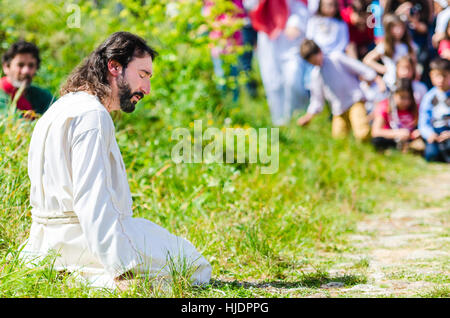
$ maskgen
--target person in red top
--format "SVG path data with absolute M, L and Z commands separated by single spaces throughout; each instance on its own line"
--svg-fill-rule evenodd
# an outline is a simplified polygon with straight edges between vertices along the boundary
M 18 111 L 25 112 L 25 117 L 31 119 L 35 118 L 35 114 L 43 114 L 54 100 L 52 94 L 47 90 L 32 84 L 32 81 L 38 70 L 40 65 L 39 49 L 32 43 L 20 40 L 15 43 L 6 51 L 2 57 L 2 66 L 5 76 L 0 79 L 0 115 L 7 113 L 12 101 L 16 100 L 15 106 Z M 17 92 L 22 92 L 20 96 L 16 96 Z
M 348 25 L 349 33 L 349 45 L 347 46 L 346 53 L 356 59 L 361 59 L 375 46 L 374 29 L 368 26 L 367 21 L 371 13 L 368 7 L 372 1 L 366 0 L 353 0 L 350 6 L 341 8 L 341 16 L 344 22 Z
M 418 108 L 414 98 L 411 80 L 407 79 L 399 79 L 396 84 L 396 88 L 391 97 L 379 103 L 375 112 L 375 118 L 372 127 L 372 142 L 376 150 L 384 150 L 391 147 L 405 151 L 409 148 L 420 151 L 423 150 L 423 141 L 421 144 L 420 134 L 417 129 L 418 115 Z

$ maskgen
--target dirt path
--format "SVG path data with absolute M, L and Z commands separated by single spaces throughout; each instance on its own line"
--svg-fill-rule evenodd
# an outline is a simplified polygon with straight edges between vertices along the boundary
M 358 268 L 354 273 L 361 273 L 367 278 L 364 284 L 359 284 L 349 287 L 345 287 L 330 283 L 328 286 L 323 286 L 325 290 L 314 295 L 316 297 L 325 296 L 340 297 L 449 297 L 450 273 L 450 167 L 437 165 L 433 168 L 437 175 L 425 178 L 411 186 L 411 195 L 416 195 L 421 202 L 420 207 L 394 206 L 391 213 L 369 215 L 359 223 L 357 233 L 351 236 L 351 245 L 355 247 L 355 251 L 345 257 L 349 262 L 337 265 L 329 272 L 332 277 L 339 277 L 349 263 L 358 264 Z

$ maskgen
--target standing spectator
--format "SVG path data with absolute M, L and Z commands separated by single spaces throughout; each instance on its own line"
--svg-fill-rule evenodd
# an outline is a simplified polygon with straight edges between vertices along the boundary
M 227 84 L 232 86 L 231 90 L 233 94 L 233 101 L 236 102 L 239 97 L 239 89 L 237 83 L 237 78 L 239 71 L 239 66 L 236 64 L 229 65 L 225 69 L 225 64 L 223 60 L 223 56 L 228 54 L 235 53 L 235 47 L 244 45 L 241 30 L 236 31 L 229 38 L 224 38 L 222 30 L 225 27 L 229 25 L 233 25 L 237 19 L 241 19 L 245 17 L 245 13 L 242 4 L 242 0 L 231 0 L 235 7 L 235 12 L 221 14 L 218 16 L 212 16 L 212 9 L 215 5 L 215 2 L 211 0 L 206 0 L 203 9 L 203 15 L 210 17 L 213 21 L 211 23 L 213 28 L 209 35 L 212 40 L 216 40 L 219 43 L 211 48 L 211 54 L 214 68 L 214 72 L 219 82 L 218 88 L 225 94 L 229 88 Z M 234 79 L 232 83 L 227 83 L 228 78 Z
M 415 52 L 413 48 L 413 44 L 411 40 L 405 23 L 398 16 L 391 14 L 386 14 L 383 20 L 385 35 L 384 39 L 371 51 L 367 54 L 363 60 L 363 62 L 370 66 L 378 73 L 383 75 L 383 78 L 388 88 L 393 87 L 396 79 L 396 63 L 401 57 L 409 55 L 411 57 L 415 60 Z M 377 61 L 381 59 L 383 65 Z
M 292 0 L 261 0 L 250 12 L 253 27 L 258 31 L 257 54 L 262 80 L 265 90 L 273 124 L 277 126 L 286 125 L 291 118 L 293 110 L 297 108 L 306 107 L 308 99 L 308 94 L 303 83 L 304 63 L 300 56 L 298 48 L 305 36 L 307 19 L 309 15 L 307 7 L 302 1 Z
M 242 39 L 245 50 L 243 54 L 239 58 L 242 69 L 246 74 L 247 80 L 246 86 L 248 92 L 251 97 L 256 97 L 257 93 L 257 84 L 255 80 L 251 76 L 252 64 L 254 52 L 257 42 L 257 32 L 253 27 L 249 15 L 249 11 L 244 5 L 245 15 L 244 20 L 245 24 L 241 30 L 242 34 Z M 245 5 L 245 4 L 242 0 L 242 4 Z
M 347 24 L 343 21 L 340 13 L 338 0 L 320 0 L 318 9 L 316 13 L 308 22 L 306 37 L 314 41 L 321 49 L 324 54 L 328 54 L 334 51 L 344 52 L 349 42 L 349 32 Z
M 442 58 L 437 58 L 430 63 L 430 74 L 431 80 L 434 86 L 424 97 L 420 106 L 419 117 L 419 130 L 422 137 L 426 141 L 425 158 L 428 161 L 441 161 L 450 162 L 450 61 Z
M 54 98 L 50 92 L 31 83 L 40 66 L 41 61 L 38 48 L 32 43 L 21 40 L 12 45 L 5 53 L 2 58 L 2 64 L 5 77 L 0 78 L 0 113 L 6 113 L 10 101 L 16 98 L 17 100 L 16 108 L 21 111 L 26 112 L 26 117 L 32 119 L 36 116 L 33 113 L 43 114 L 52 103 Z M 21 86 L 25 89 L 19 98 L 15 96 Z
M 315 66 L 311 75 L 311 101 L 306 114 L 298 119 L 297 124 L 301 126 L 307 125 L 311 121 L 314 116 L 322 111 L 326 99 L 330 104 L 333 117 L 332 120 L 332 136 L 335 138 L 340 138 L 347 135 L 351 127 L 353 134 L 357 140 L 365 140 L 369 135 L 370 128 L 364 104 L 365 99 L 363 93 L 360 88 L 360 77 L 367 81 L 371 81 L 375 80 L 377 76 L 376 72 L 359 61 L 348 56 L 341 52 L 335 51 L 328 55 L 323 54 L 319 46 L 312 40 L 305 40 L 302 44 L 300 49 L 302 57 L 310 63 Z
M 367 22 L 370 15 L 368 11 L 368 7 L 370 3 L 369 0 L 353 0 L 351 5 L 341 10 L 341 15 L 349 30 L 349 44 L 346 51 L 349 56 L 361 60 L 369 51 L 373 49 L 375 45 L 374 40 L 374 32 L 373 27 L 369 26 Z
M 424 145 L 420 138 L 420 134 L 417 129 L 418 111 L 413 92 L 412 85 L 412 81 L 404 78 L 397 81 L 396 89 L 389 98 L 379 103 L 375 112 L 375 118 L 372 127 L 372 143 L 377 150 L 384 150 L 390 147 L 397 148 L 405 152 L 411 145 L 420 144 L 420 148 L 423 152 Z

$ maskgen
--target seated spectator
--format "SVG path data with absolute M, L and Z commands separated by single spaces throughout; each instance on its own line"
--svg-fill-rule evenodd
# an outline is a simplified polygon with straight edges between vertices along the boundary
M 439 161 L 450 162 L 450 61 L 442 58 L 437 58 L 430 63 L 430 76 L 434 87 L 425 95 L 421 103 L 419 113 L 419 130 L 422 137 L 426 142 L 425 157 L 426 161 Z
M 446 32 L 445 36 L 439 43 L 438 53 L 440 57 L 450 60 L 450 19 L 449 22 L 447 24 Z
M 437 48 L 438 47 L 441 40 L 445 38 L 446 29 L 448 22 L 450 18 L 450 8 L 449 4 L 448 6 L 449 0 L 435 0 L 435 10 L 437 13 L 436 21 L 435 32 L 432 38 L 433 45 Z
M 22 40 L 13 44 L 5 53 L 2 58 L 2 62 L 3 70 L 6 76 L 0 79 L 0 113 L 6 113 L 9 105 L 13 99 L 17 99 L 16 108 L 21 111 L 27 112 L 26 117 L 31 119 L 35 117 L 32 113 L 43 114 L 53 101 L 53 96 L 49 91 L 31 84 L 32 80 L 40 66 L 40 62 L 39 49 L 33 44 Z M 23 86 L 23 92 L 20 97 L 16 98 L 16 92 Z
M 367 21 L 371 13 L 367 10 L 370 3 L 370 0 L 353 0 L 351 5 L 341 10 L 341 14 L 343 21 L 347 24 L 349 31 L 349 45 L 347 46 L 346 53 L 352 57 L 361 60 L 375 46 L 374 31 L 373 27 L 369 27 Z
M 389 98 L 379 103 L 375 111 L 375 116 L 372 128 L 372 142 L 377 150 L 384 150 L 390 147 L 405 151 L 411 148 L 422 152 L 425 147 L 420 137 L 420 133 L 417 129 L 418 114 L 418 110 L 413 93 L 412 82 L 410 79 L 400 79 L 397 83 L 396 88 Z
M 416 47 L 417 64 L 420 69 L 421 80 L 431 87 L 431 83 L 428 76 L 429 70 L 428 66 L 432 57 L 429 29 L 431 26 L 433 16 L 432 15 L 432 10 L 430 0 L 387 0 L 385 7 L 385 12 L 397 15 L 400 19 L 406 23 L 407 28 Z
M 404 56 L 398 60 L 396 67 L 396 71 L 397 79 L 408 79 L 412 81 L 412 85 L 415 101 L 417 106 L 419 106 L 424 95 L 427 93 L 428 89 L 426 85 L 422 82 L 416 79 L 418 78 L 416 70 L 416 65 L 413 59 L 409 56 Z
M 357 140 L 365 140 L 369 135 L 370 127 L 366 114 L 365 103 L 365 98 L 360 86 L 360 77 L 367 81 L 374 81 L 377 77 L 376 72 L 359 61 L 348 56 L 341 52 L 334 52 L 328 55 L 324 54 L 316 43 L 312 40 L 305 40 L 301 46 L 300 52 L 303 58 L 314 66 L 311 76 L 311 100 L 306 114 L 298 119 L 297 124 L 303 126 L 309 123 L 314 116 L 322 111 L 326 100 L 328 100 L 331 106 L 332 117 L 332 136 L 335 138 L 341 138 L 348 134 L 350 126 L 353 131 L 353 134 Z

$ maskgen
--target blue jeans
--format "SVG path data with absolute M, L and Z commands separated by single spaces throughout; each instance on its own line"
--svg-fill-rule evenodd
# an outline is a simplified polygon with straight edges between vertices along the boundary
M 426 143 L 426 146 L 424 155 L 425 159 L 429 162 L 437 161 L 441 162 L 445 162 L 449 163 L 450 161 L 450 140 L 447 140 L 441 143 Z

